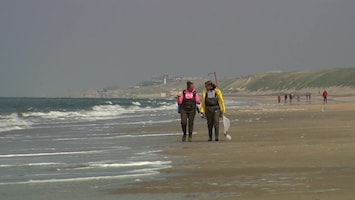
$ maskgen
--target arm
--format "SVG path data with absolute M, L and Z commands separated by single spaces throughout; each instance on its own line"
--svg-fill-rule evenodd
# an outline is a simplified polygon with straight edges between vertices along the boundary
M 178 104 L 182 104 L 183 100 L 183 94 L 181 91 L 178 96 L 177 102 Z
M 225 103 L 224 105 L 224 100 L 221 90 L 217 88 L 216 91 L 217 97 L 218 95 L 218 99 L 220 106 L 221 112 L 224 113 L 226 112 Z
M 201 103 L 200 98 L 198 93 L 196 93 L 195 100 L 196 100 L 196 104 L 200 104 Z
M 200 100 L 201 106 L 200 111 L 201 113 L 205 113 L 205 103 L 206 93 L 206 89 L 204 89 L 202 93 L 202 99 Z

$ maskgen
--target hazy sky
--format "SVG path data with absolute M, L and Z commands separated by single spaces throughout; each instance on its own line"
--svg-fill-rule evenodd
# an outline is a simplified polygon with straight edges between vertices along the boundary
M 355 0 L 183 0 L 4 0 L 0 0 L 0 96 L 63 96 L 67 91 L 91 88 L 102 88 L 106 86 L 123 86 L 136 85 L 142 80 L 164 73 L 175 75 L 201 76 L 206 77 L 209 72 L 217 71 L 220 77 L 244 75 L 271 70 L 294 70 L 342 67 L 355 67 Z

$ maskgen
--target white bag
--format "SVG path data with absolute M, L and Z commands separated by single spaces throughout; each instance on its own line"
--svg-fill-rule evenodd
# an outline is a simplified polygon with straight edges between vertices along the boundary
M 223 120 L 224 134 L 226 137 L 226 139 L 231 140 L 232 138 L 228 133 L 228 131 L 230 127 L 230 121 L 227 117 L 226 118 L 224 114 L 223 116 Z

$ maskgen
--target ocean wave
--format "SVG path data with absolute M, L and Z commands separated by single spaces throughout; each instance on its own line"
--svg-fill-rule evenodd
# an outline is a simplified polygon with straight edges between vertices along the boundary
M 164 103 L 158 107 L 150 106 L 140 107 L 138 104 L 139 102 L 134 105 L 127 106 L 115 105 L 109 103 L 105 105 L 96 105 L 87 110 L 67 111 L 64 110 L 60 111 L 55 110 L 51 111 L 43 112 L 36 112 L 30 111 L 19 113 L 14 113 L 6 115 L 0 115 L 0 132 L 33 128 L 35 126 L 58 124 L 78 123 L 83 122 L 89 122 L 101 120 L 106 120 L 124 118 L 130 118 L 142 116 L 146 114 L 163 111 L 176 109 L 176 105 L 171 103 Z
M 32 127 L 33 123 L 27 120 L 20 117 L 19 117 L 17 113 L 13 113 L 9 115 L 4 115 L 0 116 L 0 132 L 16 130 L 27 129 Z
M 107 119 L 107 117 L 111 117 L 118 116 L 125 113 L 134 112 L 134 109 L 125 109 L 122 107 L 118 105 L 102 105 L 98 106 L 93 106 L 90 110 L 68 111 L 60 111 L 38 112 L 27 112 L 19 114 L 22 118 L 33 118 L 54 119 L 58 120 L 65 119 L 82 119 L 80 120 L 89 119 Z
M 127 125 L 132 125 L 139 124 L 143 126 L 147 124 L 169 122 L 176 121 L 173 117 L 172 113 L 176 113 L 177 106 L 175 101 L 164 99 L 112 99 L 108 100 L 76 99 L 46 99 L 45 101 L 42 99 L 19 99 L 25 102 L 27 102 L 25 107 L 19 104 L 13 105 L 9 104 L 10 108 L 6 111 L 0 112 L 0 132 L 35 128 L 58 127 L 68 127 L 74 124 L 79 124 L 86 123 L 85 126 L 89 126 L 91 122 L 106 120 L 108 124 L 111 122 L 107 120 L 113 120 L 120 119 L 113 125 L 118 125 L 122 124 Z M 10 109 L 13 113 L 9 113 Z
M 112 105 L 113 104 L 112 101 L 105 101 L 106 104 L 108 104 Z
M 132 104 L 137 106 L 141 106 L 141 103 L 137 101 L 132 101 Z

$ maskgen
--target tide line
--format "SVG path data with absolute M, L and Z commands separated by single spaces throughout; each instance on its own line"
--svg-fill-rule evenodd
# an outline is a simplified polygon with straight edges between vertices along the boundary
M 104 180 L 117 179 L 121 179 L 135 177 L 149 176 L 159 174 L 159 172 L 157 171 L 150 171 L 149 173 L 137 174 L 118 175 L 116 176 L 105 176 L 89 177 L 73 178 L 59 179 L 55 179 L 37 180 L 33 180 L 18 182 L 0 183 L 0 185 L 10 185 L 29 184 L 38 184 L 51 183 L 70 182 L 90 181 L 91 180 Z
M 68 152 L 61 152 L 47 153 L 43 153 L 25 154 L 16 154 L 0 155 L 0 158 L 4 158 L 21 157 L 30 157 L 43 156 L 47 156 L 64 155 L 82 154 L 100 153 L 108 151 L 109 150 L 94 150 L 90 151 L 86 151 Z

